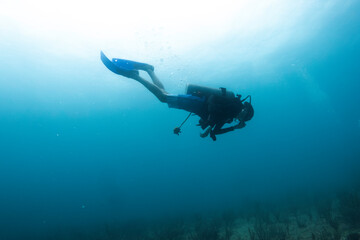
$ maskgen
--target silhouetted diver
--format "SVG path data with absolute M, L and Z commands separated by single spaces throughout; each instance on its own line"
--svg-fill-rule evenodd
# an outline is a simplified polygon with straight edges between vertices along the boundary
M 116 74 L 124 76 L 135 80 L 139 82 L 147 88 L 151 92 L 162 102 L 167 103 L 170 108 L 182 109 L 191 113 L 180 126 L 174 129 L 174 133 L 179 135 L 181 127 L 190 116 L 193 113 L 200 116 L 199 125 L 205 131 L 199 135 L 204 138 L 209 135 L 215 141 L 216 135 L 226 133 L 233 130 L 242 128 L 246 125 L 245 122 L 251 120 L 254 114 L 254 110 L 251 104 L 251 95 L 241 100 L 241 95 L 236 95 L 232 92 L 228 91 L 224 88 L 217 89 L 189 84 L 185 95 L 176 95 L 166 92 L 163 85 L 154 73 L 154 66 L 147 64 L 123 59 L 113 58 L 111 62 L 101 51 L 101 60 L 108 69 Z M 139 70 L 146 71 L 152 79 L 152 83 L 139 76 Z M 222 128 L 225 123 L 231 123 L 235 120 L 239 120 L 237 124 L 226 128 Z M 248 97 L 250 101 L 245 101 Z

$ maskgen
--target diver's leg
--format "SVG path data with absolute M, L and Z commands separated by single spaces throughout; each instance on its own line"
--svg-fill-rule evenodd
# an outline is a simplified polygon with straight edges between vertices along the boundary
M 146 72 L 148 73 L 152 80 L 155 85 L 161 89 L 164 90 L 164 86 L 163 85 L 157 77 L 154 72 L 153 69 L 147 69 Z
M 167 97 L 168 93 L 162 88 L 152 83 L 137 75 L 134 75 L 132 78 L 137 81 L 141 83 L 143 85 L 152 93 L 162 102 L 167 102 Z

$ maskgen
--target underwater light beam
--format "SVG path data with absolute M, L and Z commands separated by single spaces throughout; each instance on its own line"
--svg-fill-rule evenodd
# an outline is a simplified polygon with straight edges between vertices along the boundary
M 250 42 L 266 35 L 290 30 L 294 23 L 298 23 L 311 8 L 302 1 L 293 1 L 277 0 L 267 1 L 263 0 L 255 1 L 246 0 L 238 1 L 226 0 L 213 2 L 184 0 L 176 2 L 163 0 L 145 1 L 119 1 L 111 0 L 99 2 L 92 2 L 80 0 L 76 1 L 65 0 L 57 1 L 36 0 L 34 1 L 8 1 L 2 4 L 0 12 L 1 30 L 5 30 L 15 38 L 22 36 L 27 41 L 31 40 L 40 48 L 54 54 L 68 54 L 84 56 L 89 56 L 93 50 L 98 52 L 99 48 L 120 49 L 146 51 L 145 43 L 151 43 L 151 48 L 160 49 L 165 41 L 176 52 L 192 51 L 207 42 L 213 42 L 228 36 L 235 36 L 243 41 Z

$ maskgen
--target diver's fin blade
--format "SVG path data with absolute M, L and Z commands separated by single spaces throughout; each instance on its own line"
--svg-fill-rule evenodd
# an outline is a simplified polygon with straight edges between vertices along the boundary
M 119 74 L 118 68 L 107 58 L 105 54 L 101 51 L 101 60 L 103 63 L 108 69 L 116 74 Z
M 134 74 L 137 75 L 139 74 L 137 70 L 133 70 L 125 69 L 117 67 L 114 63 L 107 58 L 105 54 L 101 51 L 101 60 L 106 67 L 111 71 L 116 74 L 121 75 L 126 77 L 130 77 L 130 78 L 134 76 Z
M 154 71 L 154 67 L 152 65 L 145 63 L 139 62 L 123 59 L 117 58 L 113 58 L 112 61 L 115 65 L 121 68 L 124 68 L 130 70 L 149 70 Z

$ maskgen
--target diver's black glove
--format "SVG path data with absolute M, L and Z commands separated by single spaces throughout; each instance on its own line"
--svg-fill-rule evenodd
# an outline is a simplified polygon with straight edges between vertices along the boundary
M 216 137 L 213 131 L 210 132 L 210 136 L 214 142 L 215 140 L 216 142 Z

